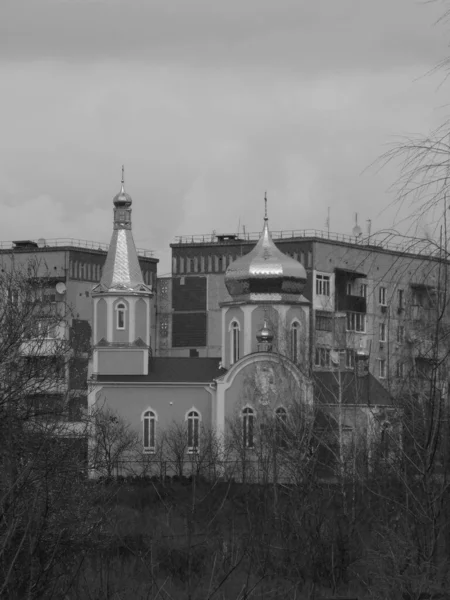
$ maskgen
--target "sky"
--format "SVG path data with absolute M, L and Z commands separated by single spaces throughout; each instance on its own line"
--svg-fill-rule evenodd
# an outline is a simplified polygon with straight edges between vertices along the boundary
M 447 1 L 381 0 L 88 0 L 0 0 L 0 240 L 70 238 L 109 242 L 112 226 L 112 198 L 120 190 L 121 164 L 125 165 L 126 190 L 133 197 L 133 229 L 136 246 L 153 250 L 160 261 L 160 274 L 170 270 L 170 244 L 179 235 L 261 231 L 266 190 L 271 229 L 324 229 L 329 206 L 331 231 L 350 234 L 357 213 L 363 231 L 371 218 L 372 231 L 394 226 L 404 215 L 395 213 L 390 187 L 399 176 L 399 164 L 380 169 L 370 166 L 401 135 L 426 133 L 448 118 L 448 84 L 443 71 L 429 72 L 449 54 L 450 23 L 436 23 L 448 6 Z

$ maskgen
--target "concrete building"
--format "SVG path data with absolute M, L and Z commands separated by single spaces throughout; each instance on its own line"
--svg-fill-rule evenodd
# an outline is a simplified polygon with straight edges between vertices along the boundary
M 386 386 L 394 385 L 408 372 L 425 370 L 432 336 L 431 325 L 438 311 L 444 308 L 445 318 L 449 318 L 448 305 L 444 292 L 448 264 L 430 243 L 408 240 L 401 246 L 378 242 L 373 238 L 358 238 L 317 231 L 274 231 L 273 238 L 279 250 L 305 266 L 307 277 L 303 295 L 311 304 L 310 318 L 309 363 L 313 371 L 325 371 L 331 368 L 330 352 L 335 348 L 344 352 L 346 369 L 354 370 L 356 350 L 364 349 L 370 355 L 370 371 Z M 252 251 L 259 234 L 243 235 L 181 236 L 172 245 L 172 277 L 158 281 L 158 307 L 157 356 L 184 356 L 221 357 L 221 304 L 231 300 L 225 284 L 226 272 L 232 262 Z
M 51 342 L 57 338 L 69 340 L 73 350 L 72 356 L 58 372 L 57 386 L 48 392 L 62 399 L 68 399 L 68 420 L 74 422 L 80 419 L 87 406 L 88 361 L 91 353 L 92 303 L 91 291 L 94 283 L 100 281 L 107 255 L 108 245 L 84 240 L 64 239 L 40 239 L 0 243 L 0 269 L 4 272 L 10 271 L 14 268 L 26 276 L 28 268 L 33 265 L 34 285 L 44 297 L 44 305 L 55 314 L 64 314 L 68 317 L 57 329 L 42 327 L 49 318 L 49 314 L 36 315 L 36 336 L 43 332 L 50 342 L 39 346 L 39 355 L 47 354 L 51 355 L 55 350 Z M 150 287 L 155 285 L 158 260 L 152 256 L 151 251 L 139 251 L 139 264 L 144 279 Z M 151 311 L 155 314 L 155 308 L 152 302 Z M 154 330 L 150 334 L 154 341 Z

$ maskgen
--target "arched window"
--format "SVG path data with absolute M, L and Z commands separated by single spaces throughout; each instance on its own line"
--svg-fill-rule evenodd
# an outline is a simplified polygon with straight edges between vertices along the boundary
M 187 415 L 187 423 L 188 445 L 188 452 L 193 453 L 197 452 L 199 447 L 199 431 L 200 415 L 197 410 L 190 410 Z
M 121 329 L 121 330 L 125 329 L 125 318 L 126 308 L 125 304 L 121 302 L 121 303 L 117 304 L 116 309 L 116 325 L 117 329 Z
M 253 409 L 249 407 L 245 407 L 242 412 L 243 434 L 243 442 L 244 448 L 249 448 L 249 449 L 254 447 L 254 425 L 255 415 Z
M 239 360 L 240 354 L 240 334 L 239 325 L 237 321 L 233 321 L 231 325 L 231 363 L 233 364 Z
M 290 352 L 291 358 L 294 363 L 298 363 L 299 330 L 299 323 L 295 321 L 291 324 L 290 339 Z
M 276 440 L 279 447 L 285 448 L 287 445 L 287 412 L 285 408 L 280 407 L 275 410 L 276 422 Z
M 384 460 L 389 459 L 391 448 L 391 438 L 392 428 L 390 423 L 386 421 L 382 424 L 380 440 L 381 444 L 381 454 Z
M 157 418 L 155 412 L 151 410 L 149 410 L 144 413 L 143 418 L 143 440 L 144 452 L 150 453 L 155 452 L 156 444 L 156 422 Z

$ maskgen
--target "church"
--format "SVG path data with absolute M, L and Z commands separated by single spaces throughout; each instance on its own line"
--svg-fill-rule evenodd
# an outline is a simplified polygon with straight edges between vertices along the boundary
M 174 426 L 185 431 L 186 459 L 200 451 L 202 431 L 212 431 L 223 447 L 223 440 L 237 431 L 243 451 L 252 451 L 268 431 L 267 423 L 272 422 L 285 429 L 294 417 L 304 425 L 312 422 L 316 405 L 336 407 L 339 398 L 341 413 L 340 425 L 348 440 L 357 430 L 366 437 L 373 427 L 374 415 L 385 414 L 390 400 L 381 386 L 371 397 L 378 398 L 377 406 L 367 406 L 364 389 L 377 384 L 373 377 L 362 377 L 346 389 L 345 397 L 340 396 L 341 380 L 337 376 L 322 382 L 314 381 L 308 361 L 310 337 L 310 303 L 302 294 L 306 281 L 306 270 L 300 262 L 280 251 L 271 239 L 266 198 L 262 232 L 259 240 L 250 252 L 229 264 L 225 274 L 225 284 L 232 300 L 221 303 L 221 358 L 157 357 L 152 354 L 151 320 L 157 318 L 152 306 L 153 288 L 144 282 L 132 233 L 131 208 L 132 200 L 125 190 L 122 176 L 122 188 L 113 200 L 113 232 L 101 279 L 92 289 L 93 348 L 90 369 L 89 411 L 107 410 L 121 417 L 139 436 L 142 454 L 150 457 L 157 452 L 160 435 Z

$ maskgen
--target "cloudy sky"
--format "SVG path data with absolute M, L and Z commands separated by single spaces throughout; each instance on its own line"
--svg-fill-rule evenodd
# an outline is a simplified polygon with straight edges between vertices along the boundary
M 331 231 L 350 233 L 356 211 L 363 229 L 368 218 L 372 219 L 372 230 L 391 226 L 394 214 L 388 189 L 398 175 L 396 167 L 365 170 L 397 135 L 426 132 L 448 117 L 448 89 L 443 72 L 426 75 L 449 51 L 450 25 L 434 25 L 447 3 L 400 0 L 0 0 L 0 77 L 1 85 L 0 180 L 0 240 L 69 237 L 108 242 L 111 232 L 112 198 L 119 188 L 122 162 L 126 169 L 126 188 L 133 198 L 134 233 L 137 246 L 153 249 L 162 261 L 160 273 L 168 270 L 169 244 L 176 235 L 236 231 L 239 225 L 249 231 L 260 230 L 265 189 L 268 194 L 271 229 L 325 229 L 327 207 L 331 207 Z

